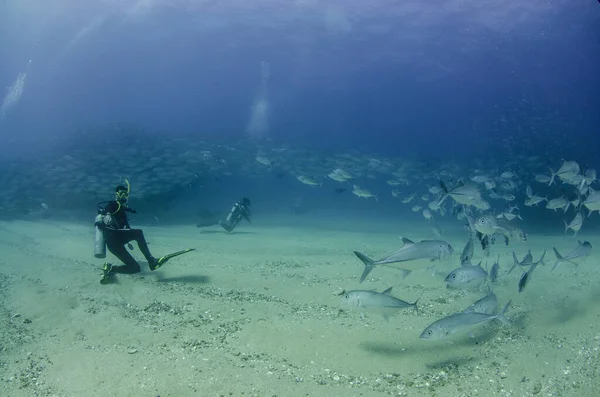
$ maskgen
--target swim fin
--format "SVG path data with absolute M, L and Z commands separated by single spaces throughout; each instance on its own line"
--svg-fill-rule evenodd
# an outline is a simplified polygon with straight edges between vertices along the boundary
M 103 270 L 102 279 L 101 277 L 100 283 L 104 285 L 110 283 L 110 282 L 112 278 L 112 273 L 113 265 L 107 262 L 103 265 L 102 272 Z
M 158 259 L 157 259 L 155 263 L 150 263 L 149 265 L 151 270 L 153 271 L 158 269 L 164 265 L 169 259 L 195 250 L 196 249 L 190 248 L 192 249 L 187 249 L 179 251 L 163 256 Z

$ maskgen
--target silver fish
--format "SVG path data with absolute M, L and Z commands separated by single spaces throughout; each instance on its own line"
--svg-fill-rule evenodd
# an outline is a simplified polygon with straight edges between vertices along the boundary
M 598 211 L 600 214 L 600 193 L 598 193 L 594 190 L 590 188 L 590 191 L 588 195 L 584 201 L 583 200 L 583 205 L 590 211 L 588 215 L 588 218 L 592 213 L 594 211 Z
M 460 260 L 461 266 L 470 266 L 473 257 L 474 251 L 474 243 L 473 238 L 470 237 L 467 242 L 461 253 Z
M 570 229 L 574 231 L 574 236 L 575 238 L 578 232 L 581 228 L 582 227 L 583 217 L 581 212 L 578 212 L 573 219 L 568 225 L 566 221 L 564 221 L 565 227 L 565 236 L 567 232 Z
M 473 312 L 477 313 L 481 313 L 490 315 L 494 314 L 497 310 L 497 298 L 494 292 L 490 290 L 489 294 L 482 298 L 477 301 L 464 310 L 464 313 L 471 313 Z
M 578 263 L 572 261 L 579 258 L 590 256 L 589 255 L 593 246 L 589 242 L 585 241 L 584 242 L 578 241 L 578 246 L 574 250 L 564 257 L 559 253 L 557 249 L 553 247 L 554 252 L 556 256 L 556 262 L 553 267 L 552 271 L 556 269 L 560 264 L 568 262 L 578 267 Z
M 489 275 L 490 282 L 494 283 L 497 280 L 500 266 L 499 263 L 500 256 L 498 253 L 498 257 L 496 261 L 492 266 L 490 270 Z
M 420 298 L 414 302 L 410 303 L 397 298 L 390 295 L 392 288 L 392 286 L 381 293 L 375 291 L 361 290 L 344 291 L 339 295 L 342 295 L 342 303 L 349 308 L 363 312 L 375 313 L 383 316 L 387 322 L 388 318 L 399 310 L 407 308 L 414 308 L 417 310 L 417 304 Z
M 597 178 L 597 173 L 595 169 L 587 169 L 584 174 L 584 177 L 588 186 L 592 184 Z
M 469 288 L 478 286 L 487 278 L 488 274 L 481 266 L 481 261 L 478 265 L 472 266 L 462 266 L 450 272 L 444 280 L 450 288 Z
M 407 204 L 411 202 L 416 196 L 416 194 L 413 194 L 407 197 L 402 200 L 402 203 Z
M 509 320 L 504 316 L 511 302 L 510 300 L 498 314 L 490 314 L 471 312 L 467 313 L 463 312 L 453 314 L 443 318 L 431 324 L 421 333 L 420 338 L 427 340 L 440 340 L 457 333 L 470 327 L 496 319 L 507 325 L 511 324 Z
M 560 168 L 556 173 L 550 168 L 551 176 L 548 186 L 552 185 L 555 178 L 557 176 L 563 181 L 571 179 L 575 176 L 580 173 L 580 168 L 577 162 L 573 161 L 564 161 Z
M 546 175 L 540 174 L 534 176 L 535 181 L 545 184 L 547 184 L 551 179 L 551 177 Z
M 513 265 L 506 274 L 510 274 L 517 266 L 529 266 L 533 264 L 533 258 L 532 254 L 530 250 L 528 252 L 521 261 L 519 261 L 513 249 L 512 253 L 513 259 Z
M 440 240 L 424 240 L 416 243 L 409 239 L 405 238 L 401 238 L 404 246 L 386 257 L 379 260 L 374 260 L 359 252 L 354 250 L 354 254 L 364 263 L 365 267 L 360 280 L 362 283 L 375 266 L 380 265 L 393 267 L 402 270 L 405 278 L 410 272 L 410 270 L 402 269 L 400 265 L 390 266 L 391 264 L 406 262 L 421 259 L 441 260 L 451 255 L 454 251 L 453 247 L 447 242 Z
M 548 201 L 549 200 L 545 197 L 537 196 L 538 195 L 533 195 L 526 200 L 524 204 L 526 206 L 538 206 L 536 205 L 544 201 Z
M 570 204 L 570 202 L 564 197 L 560 197 L 548 201 L 545 208 L 556 211 L 558 209 L 563 209 L 564 212 L 566 212 Z
M 519 227 L 514 223 L 509 222 L 508 220 L 502 219 L 497 219 L 496 223 L 499 228 L 498 232 L 503 234 L 507 239 L 511 239 L 515 241 L 519 241 L 523 242 L 527 241 L 527 234 Z
M 519 280 L 518 287 L 518 289 L 519 293 L 523 291 L 531 279 L 532 274 L 539 264 L 544 264 L 544 258 L 547 251 L 545 249 L 540 259 L 536 262 L 532 263 L 532 264 L 528 270 L 522 274 Z
M 467 205 L 471 205 L 475 202 L 481 200 L 481 193 L 476 185 L 465 185 L 461 186 L 458 186 L 450 190 L 439 199 L 438 204 L 439 206 L 445 201 L 447 197 L 451 197 L 456 203 Z

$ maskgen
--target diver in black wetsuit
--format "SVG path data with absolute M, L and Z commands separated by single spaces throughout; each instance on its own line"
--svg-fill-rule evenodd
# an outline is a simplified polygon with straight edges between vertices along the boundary
M 250 217 L 251 216 L 250 212 L 251 200 L 245 197 L 239 201 L 234 204 L 229 213 L 225 221 L 218 222 L 227 232 L 231 232 L 235 229 L 239 222 L 243 219 L 247 220 L 249 223 L 251 222 Z
M 110 274 L 114 273 L 133 274 L 142 271 L 138 263 L 127 250 L 125 245 L 130 246 L 129 242 L 135 240 L 140 250 L 148 262 L 150 269 L 155 270 L 162 266 L 169 258 L 165 257 L 155 258 L 150 252 L 142 230 L 140 229 L 132 229 L 128 221 L 127 212 L 136 214 L 136 211 L 128 207 L 127 203 L 129 196 L 129 184 L 127 180 L 127 187 L 120 185 L 116 187 L 115 196 L 116 200 L 107 202 L 104 208 L 100 207 L 99 213 L 102 218 L 102 228 L 106 246 L 111 253 L 125 264 L 117 267 L 109 263 L 105 263 L 103 269 L 105 278 Z

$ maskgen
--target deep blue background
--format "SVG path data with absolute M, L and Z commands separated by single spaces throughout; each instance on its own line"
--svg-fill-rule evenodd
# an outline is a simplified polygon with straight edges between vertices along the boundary
M 514 2 L 382 1 L 358 2 L 334 1 L 321 4 L 311 1 L 150 2 L 148 8 L 133 1 L 84 2 L 67 0 L 48 8 L 45 2 L 3 2 L 0 6 L 0 82 L 9 87 L 20 72 L 28 72 L 25 90 L 19 104 L 0 123 L 1 135 L 16 148 L 19 142 L 39 142 L 72 133 L 77 126 L 126 121 L 172 133 L 182 130 L 243 136 L 260 83 L 260 62 L 269 61 L 270 138 L 308 145 L 317 137 L 322 148 L 356 148 L 392 155 L 417 154 L 424 157 L 457 159 L 482 155 L 510 156 L 516 151 L 554 154 L 559 157 L 574 156 L 583 162 L 595 162 L 600 141 L 600 6 L 595 1 L 569 0 Z M 519 144 L 526 137 L 532 140 L 525 149 Z M 74 38 L 86 27 L 89 33 Z

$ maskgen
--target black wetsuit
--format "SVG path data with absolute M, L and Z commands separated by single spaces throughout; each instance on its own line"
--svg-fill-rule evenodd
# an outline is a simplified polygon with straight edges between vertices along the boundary
M 157 260 L 152 256 L 150 252 L 142 230 L 140 229 L 131 229 L 127 216 L 127 212 L 135 212 L 125 205 L 121 205 L 116 201 L 110 201 L 105 208 L 105 214 L 109 214 L 113 219 L 113 224 L 104 226 L 104 236 L 108 250 L 125 264 L 123 266 L 112 266 L 112 272 L 130 274 L 137 273 L 141 271 L 140 265 L 138 263 L 128 251 L 125 245 L 131 241 L 136 241 L 140 250 L 150 265 Z

